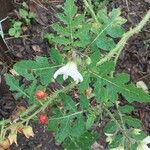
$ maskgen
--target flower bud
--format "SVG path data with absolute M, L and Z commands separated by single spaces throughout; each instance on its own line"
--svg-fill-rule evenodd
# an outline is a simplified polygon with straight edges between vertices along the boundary
M 47 95 L 44 91 L 38 90 L 35 94 L 35 96 L 37 100 L 41 100 L 47 97 Z
M 9 149 L 10 145 L 10 143 L 8 139 L 4 139 L 6 140 L 0 141 L 0 148 L 5 149 L 3 150 L 8 149 Z
M 48 119 L 47 115 L 43 114 L 42 114 L 40 115 L 39 116 L 39 123 L 43 125 L 47 124 L 48 120 Z
M 31 126 L 25 126 L 22 131 L 23 133 L 26 137 L 27 138 L 34 137 L 34 134 Z
M 8 139 L 10 143 L 11 146 L 14 142 L 17 146 L 17 132 L 11 132 L 8 137 Z

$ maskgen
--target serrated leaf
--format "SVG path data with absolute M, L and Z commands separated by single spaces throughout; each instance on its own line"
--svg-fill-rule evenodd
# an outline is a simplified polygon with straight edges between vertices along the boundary
M 80 23 L 81 25 L 84 20 L 84 16 L 83 15 L 79 15 L 75 17 L 72 22 L 72 26 L 75 27 L 80 25 Z
M 70 20 L 70 18 L 64 14 L 62 13 L 58 13 L 58 17 L 63 23 L 68 25 Z
M 60 129 L 57 133 L 55 138 L 58 143 L 59 143 L 63 142 L 68 135 L 69 135 L 70 131 L 70 127 L 69 118 L 64 119 L 62 120 L 60 125 Z
M 64 2 L 64 8 L 63 6 L 64 12 L 65 14 L 71 18 L 74 17 L 77 12 L 77 6 L 75 6 L 74 1 L 75 0 L 66 0 L 65 4 Z
M 64 36 L 69 36 L 70 34 L 69 30 L 68 30 L 57 23 L 56 23 L 52 25 L 52 28 L 58 33 Z
M 62 64 L 62 57 L 60 52 L 56 49 L 52 48 L 50 51 L 51 56 L 52 60 L 54 60 L 56 64 L 59 64 L 57 65 Z
M 121 9 L 119 8 L 115 8 L 109 13 L 109 17 L 113 20 L 120 16 L 121 14 Z
M 97 68 L 97 71 L 99 71 L 101 73 L 101 75 L 107 76 L 106 75 L 110 75 L 111 74 L 111 72 L 115 70 L 115 65 L 113 61 L 105 62 L 105 63 L 103 63 L 103 65 L 100 66 Z M 124 77 L 125 78 L 126 76 Z M 118 76 L 117 76 L 119 78 Z M 121 76 L 122 77 L 122 76 Z M 122 79 L 122 78 L 121 78 Z
M 87 90 L 89 87 L 90 78 L 90 74 L 86 75 L 84 77 L 83 83 L 82 81 L 79 85 L 80 93 L 83 94 L 84 94 L 85 90 Z
M 80 96 L 80 105 L 83 110 L 85 110 L 89 108 L 89 101 L 86 96 L 85 97 L 82 93 Z
M 34 61 L 30 60 L 26 61 L 27 60 L 23 60 L 18 62 L 13 66 L 13 69 L 20 75 L 24 77 L 28 80 L 34 80 L 34 78 L 33 74 L 31 74 L 29 73 L 30 69 L 31 68 L 36 67 L 36 63 Z
M 76 112 L 77 111 L 76 107 L 76 103 L 73 101 L 71 97 L 63 93 L 61 93 L 60 96 L 64 103 L 65 108 L 66 110 L 70 110 L 72 112 Z
M 51 119 L 48 123 L 48 130 L 53 132 L 57 132 L 59 128 L 58 127 L 58 121 L 56 120 L 52 120 L 51 122 Z
M 86 128 L 87 130 L 91 128 L 93 125 L 96 118 L 97 117 L 93 114 L 89 114 L 87 115 Z
M 78 150 L 76 149 L 80 150 L 84 150 L 82 149 L 87 150 L 91 150 L 91 146 L 96 140 L 99 136 L 99 135 L 93 133 L 87 132 L 85 133 L 81 136 L 77 138 L 67 138 L 64 142 L 63 147 L 68 150 Z
M 53 76 L 53 74 L 55 70 L 54 65 L 50 65 L 47 58 L 45 57 L 37 57 L 35 61 L 29 60 L 23 60 L 21 61 L 16 63 L 13 68 L 18 74 L 24 77 L 28 80 L 30 81 L 35 80 L 36 77 L 37 76 L 41 77 L 40 78 L 41 83 L 46 86 L 47 85 L 50 83 Z M 35 75 L 36 73 L 36 76 Z
M 16 97 L 17 99 L 23 96 L 30 98 L 28 94 L 24 91 L 24 87 L 22 86 L 20 86 L 19 81 L 15 79 L 12 75 L 8 74 L 5 74 L 5 78 L 7 85 L 9 85 L 11 91 L 16 92 L 17 92 L 16 95 Z
M 83 133 L 84 135 L 85 129 L 85 124 L 84 119 L 81 113 L 80 115 L 78 115 L 76 120 L 75 121 L 74 125 L 72 127 L 70 135 L 74 137 L 80 137 Z
M 107 15 L 107 14 L 106 10 L 102 10 L 98 11 L 97 15 L 100 21 L 101 22 L 107 24 L 109 24 L 110 23 L 109 18 Z
M 92 53 L 90 57 L 92 62 L 91 66 L 96 66 L 97 61 L 98 62 L 101 55 L 100 51 L 98 50 L 100 49 L 95 49 L 94 47 L 94 52 Z
M 118 94 L 122 94 L 126 99 L 130 103 L 135 101 L 142 102 L 149 102 L 150 100 L 150 95 L 146 93 L 143 90 L 136 88 L 136 86 L 132 84 L 127 83 L 129 82 L 129 76 L 124 74 L 120 74 L 115 77 L 112 77 L 108 76 L 108 73 L 104 75 L 104 73 L 103 75 L 104 69 L 99 69 L 99 73 L 93 73 L 94 76 L 97 77 L 97 80 L 95 84 L 94 84 L 96 91 L 95 92 L 96 97 L 103 100 L 103 98 L 101 94 L 101 90 L 104 89 L 109 97 L 108 99 L 114 102 L 117 100 Z M 96 89 L 98 87 L 100 88 Z
M 125 30 L 120 26 L 116 26 L 112 25 L 111 27 L 108 27 L 106 31 L 108 35 L 109 35 L 114 38 L 122 37 L 122 36 L 125 32 Z
M 98 37 L 96 41 L 97 46 L 102 49 L 107 51 L 111 51 L 115 46 L 116 45 L 114 41 L 112 41 L 114 40 L 110 38 L 103 35 L 102 35 Z
M 55 37 L 52 39 L 55 43 L 57 43 L 61 45 L 66 45 L 71 44 L 71 43 L 70 39 L 66 38 L 62 36 L 63 37 L 57 37 L 59 36 Z

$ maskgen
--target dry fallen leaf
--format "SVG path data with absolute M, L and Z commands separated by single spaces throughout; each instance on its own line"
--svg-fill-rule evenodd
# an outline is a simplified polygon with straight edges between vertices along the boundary
M 32 45 L 32 49 L 36 52 L 41 52 L 41 49 L 39 45 Z
M 94 150 L 105 150 L 104 147 L 97 142 L 96 142 L 92 145 L 91 149 Z
M 142 81 L 138 81 L 136 84 L 136 85 L 138 88 L 142 88 L 145 92 L 148 92 L 148 88 L 146 84 Z

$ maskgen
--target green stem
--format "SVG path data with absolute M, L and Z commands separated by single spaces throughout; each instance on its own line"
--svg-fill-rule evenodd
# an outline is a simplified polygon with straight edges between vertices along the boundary
M 22 123 L 22 124 L 28 122 L 33 118 L 39 113 L 44 110 L 45 110 L 46 107 L 51 104 L 52 105 L 55 101 L 58 102 L 58 100 L 56 100 L 56 99 L 60 93 L 65 93 L 74 88 L 76 85 L 77 84 L 73 83 L 69 85 L 60 90 L 56 91 L 56 92 L 46 99 L 46 100 L 43 104 L 43 106 L 39 106 L 35 105 L 35 104 L 31 106 L 28 110 L 20 115 L 22 121 L 18 121 L 16 124 L 15 122 L 16 126 Z M 10 124 L 11 120 L 9 119 L 7 120 L 3 121 L 5 122 L 0 122 L 1 123 L 5 123 L 7 122 L 8 126 L 7 124 L 3 130 L 4 131 L 5 129 L 5 131 L 9 130 L 13 125 L 14 127 L 14 123 L 12 124 Z M 25 116 L 28 114 L 29 114 L 32 113 L 30 116 L 26 116 L 28 117 Z M 34 113 L 33 110 L 36 110 Z M 27 117 L 26 118 L 23 118 L 24 117 Z
M 48 70 L 54 68 L 61 67 L 63 65 L 55 65 L 57 66 L 52 66 L 40 68 L 31 69 L 31 71 L 37 71 Z
M 89 10 L 92 16 L 96 22 L 99 22 L 95 13 L 92 7 L 88 2 L 87 0 L 83 0 L 85 5 Z
M 120 123 L 118 121 L 113 115 L 108 108 L 104 105 L 103 104 L 104 108 L 104 109 L 113 121 L 115 122 L 119 129 L 122 133 L 124 136 L 125 137 L 127 138 L 130 144 L 134 143 L 135 141 L 135 140 L 129 137 L 126 131 L 126 129 L 124 125 L 124 122 L 121 126 Z M 123 121 L 122 117 L 121 116 L 121 121 Z
M 110 52 L 103 58 L 98 62 L 97 61 L 97 66 L 101 65 L 102 64 L 107 61 L 108 61 L 115 55 L 117 55 L 117 60 L 124 47 L 129 38 L 133 36 L 134 34 L 139 33 L 146 23 L 149 21 L 150 17 L 150 10 L 149 10 L 142 20 L 136 27 L 125 33 L 114 49 Z M 116 59 L 115 61 L 117 61 Z

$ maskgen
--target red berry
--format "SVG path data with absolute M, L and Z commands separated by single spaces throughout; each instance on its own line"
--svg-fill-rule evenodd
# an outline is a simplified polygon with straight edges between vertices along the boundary
M 40 90 L 36 92 L 35 97 L 39 100 L 45 99 L 44 98 L 48 95 L 43 91 Z
M 48 122 L 48 118 L 47 115 L 43 114 L 42 113 L 39 117 L 39 123 L 43 125 L 47 123 Z

